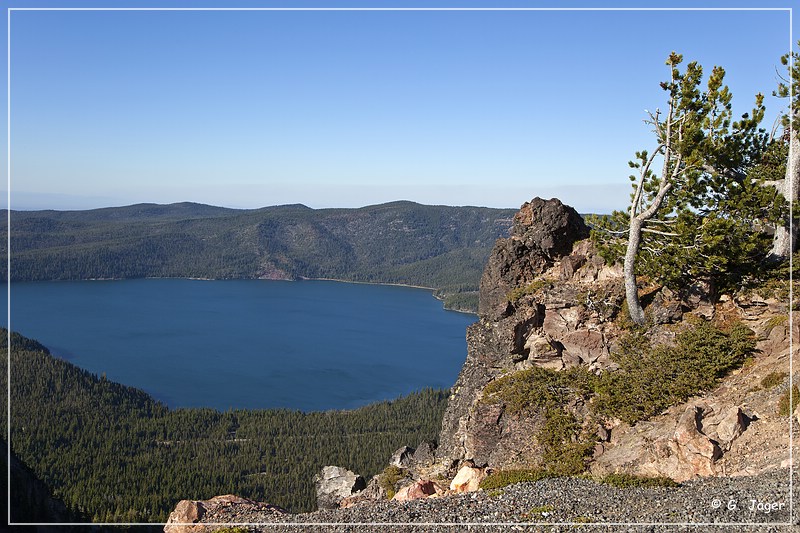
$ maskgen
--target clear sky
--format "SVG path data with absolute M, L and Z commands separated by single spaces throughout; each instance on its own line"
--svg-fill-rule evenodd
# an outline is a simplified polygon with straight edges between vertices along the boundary
M 673 49 L 706 66 L 723 65 L 738 114 L 751 108 L 756 91 L 767 94 L 767 129 L 786 102 L 770 96 L 777 83 L 780 57 L 790 45 L 790 11 L 15 11 L 11 11 L 11 175 L 12 209 L 78 209 L 147 202 L 164 203 L 190 201 L 245 209 L 293 202 L 315 207 L 354 207 L 402 199 L 434 204 L 516 207 L 535 196 L 558 197 L 582 212 L 605 212 L 625 206 L 629 190 L 627 163 L 636 150 L 653 147 L 643 111 L 666 106 L 659 82 L 667 78 L 666 57 Z M 655 7 L 677 3 L 475 2 L 220 2 L 127 2 L 126 6 L 149 7 L 363 6 L 526 7 Z M 5 1 L 7 7 L 120 7 L 121 3 L 68 0 L 48 3 Z M 710 7 L 788 7 L 792 2 L 707 2 Z

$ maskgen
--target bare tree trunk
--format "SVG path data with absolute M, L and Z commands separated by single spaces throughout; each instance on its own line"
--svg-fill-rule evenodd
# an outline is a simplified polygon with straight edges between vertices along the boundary
M 800 139 L 799 132 L 792 131 L 790 136 L 789 153 L 786 170 L 785 178 L 779 186 L 779 191 L 790 205 L 797 201 L 800 187 Z M 792 230 L 790 235 L 790 221 L 792 216 L 791 211 L 787 216 L 784 224 L 776 226 L 772 246 L 767 256 L 767 260 L 776 261 L 788 260 L 789 256 L 797 249 L 797 241 L 798 229 L 797 224 L 791 224 Z
M 638 290 L 635 272 L 635 263 L 641 240 L 642 228 L 643 222 L 637 217 L 632 217 L 630 222 L 628 240 L 623 269 L 626 294 L 626 299 L 629 312 L 632 321 L 638 325 L 643 325 L 645 322 L 644 312 L 638 297 Z

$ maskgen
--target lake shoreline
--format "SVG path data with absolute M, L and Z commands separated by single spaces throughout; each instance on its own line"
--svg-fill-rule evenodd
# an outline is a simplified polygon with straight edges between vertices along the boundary
M 37 280 L 41 281 L 121 281 L 139 279 L 156 279 L 206 281 L 258 280 L 263 281 L 327 281 L 341 283 L 383 286 L 390 286 L 410 288 L 430 291 L 432 296 L 440 302 L 444 302 L 444 298 L 437 295 L 438 288 L 425 286 L 402 283 L 358 281 L 330 278 L 314 278 L 301 276 L 295 279 L 289 278 L 280 279 L 266 278 L 216 278 L 194 277 L 154 277 L 132 278 L 92 278 L 73 280 Z M 449 311 L 470 315 L 478 316 L 477 312 L 462 309 L 450 308 L 443 304 L 443 309 Z

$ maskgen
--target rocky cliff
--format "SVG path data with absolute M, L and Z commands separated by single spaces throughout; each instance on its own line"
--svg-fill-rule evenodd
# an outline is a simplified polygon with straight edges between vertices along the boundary
M 595 375 L 618 370 L 612 355 L 626 330 L 621 268 L 606 264 L 586 237 L 589 231 L 577 213 L 557 200 L 535 199 L 522 207 L 515 217 L 511 236 L 497 241 L 481 279 L 479 320 L 467 330 L 468 354 L 445 411 L 437 457 L 442 468 L 467 460 L 491 469 L 542 468 L 544 459 L 543 432 L 547 416 L 543 409 L 515 409 L 512 400 L 486 401 L 500 378 L 530 379 L 534 374 L 520 372 L 533 367 L 561 371 L 580 367 Z M 654 284 L 641 290 L 649 325 L 642 337 L 651 345 L 673 345 L 678 334 L 697 320 L 730 323 L 740 321 L 754 332 L 757 343 L 751 358 L 714 389 L 631 426 L 613 417 L 593 417 L 587 404 L 596 400 L 578 392 L 564 396 L 564 408 L 582 427 L 581 434 L 593 447 L 585 462 L 596 476 L 620 473 L 642 476 L 665 476 L 681 482 L 699 476 L 752 474 L 788 464 L 788 420 L 779 414 L 781 398 L 787 395 L 789 376 L 789 324 L 787 302 L 753 290 L 710 298 L 709 291 L 700 284 L 679 294 Z M 796 322 L 790 326 L 800 333 Z
M 624 416 L 598 415 L 597 406 L 604 377 L 626 374 L 620 363 L 630 325 L 626 318 L 620 266 L 605 264 L 588 239 L 588 229 L 576 211 L 557 200 L 534 199 L 516 213 L 510 237 L 497 240 L 480 282 L 479 320 L 467 329 L 467 359 L 452 390 L 442 424 L 438 447 L 432 442 L 398 449 L 386 470 L 366 483 L 352 472 L 323 470 L 316 482 L 321 511 L 298 521 L 382 521 L 423 519 L 441 522 L 499 519 L 516 522 L 551 518 L 559 522 L 586 521 L 585 516 L 556 510 L 567 493 L 581 501 L 581 512 L 590 512 L 597 522 L 618 521 L 658 522 L 664 518 L 636 505 L 620 504 L 628 497 L 657 501 L 674 521 L 726 521 L 709 502 L 724 486 L 732 494 L 757 494 L 768 482 L 775 505 L 788 496 L 789 425 L 800 423 L 800 410 L 789 403 L 790 331 L 800 334 L 797 322 L 790 322 L 787 302 L 764 291 L 742 290 L 736 295 L 714 295 L 700 284 L 678 294 L 657 285 L 642 286 L 640 293 L 648 320 L 647 330 L 636 330 L 642 351 L 661 346 L 661 353 L 680 355 L 681 335 L 703 324 L 718 324 L 724 352 L 747 346 L 747 357 L 707 382 L 714 384 L 691 397 L 626 424 Z M 590 471 L 596 481 L 612 474 L 673 479 L 686 485 L 626 496 L 582 478 L 530 483 L 526 487 L 463 498 L 457 494 L 476 491 L 486 477 L 507 471 L 556 473 L 563 467 Z M 666 382 L 683 379 L 666 368 L 652 368 L 651 379 Z M 520 514 L 520 505 L 540 505 L 542 517 Z M 388 505 L 412 500 L 432 502 L 409 507 Z M 512 383 L 517 395 L 500 393 L 502 383 Z M 724 328 L 739 323 L 739 341 Z M 784 510 L 767 518 L 787 520 Z M 716 481 L 712 479 L 732 476 L 741 481 Z M 288 520 L 275 514 L 265 520 Z M 698 497 L 703 509 L 693 509 Z
M 466 361 L 453 389 L 444 418 L 440 441 L 440 455 L 451 460 L 473 459 L 478 465 L 489 465 L 495 468 L 537 466 L 541 457 L 536 440 L 531 438 L 543 424 L 541 418 L 507 414 L 502 404 L 480 402 L 486 386 L 500 376 L 536 366 L 558 370 L 583 365 L 594 370 L 604 368 L 611 364 L 609 356 L 611 343 L 618 329 L 612 320 L 619 309 L 623 297 L 619 268 L 606 266 L 587 240 L 589 230 L 575 210 L 554 199 L 546 201 L 537 198 L 523 205 L 516 215 L 510 237 L 497 240 L 481 280 L 479 310 L 479 321 L 467 329 L 468 351 Z

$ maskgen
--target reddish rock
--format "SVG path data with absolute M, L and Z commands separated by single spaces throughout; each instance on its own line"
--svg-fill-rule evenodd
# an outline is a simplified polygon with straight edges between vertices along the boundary
M 437 494 L 442 494 L 445 490 L 432 480 L 419 480 L 414 483 L 400 489 L 392 499 L 401 502 L 425 498 Z

